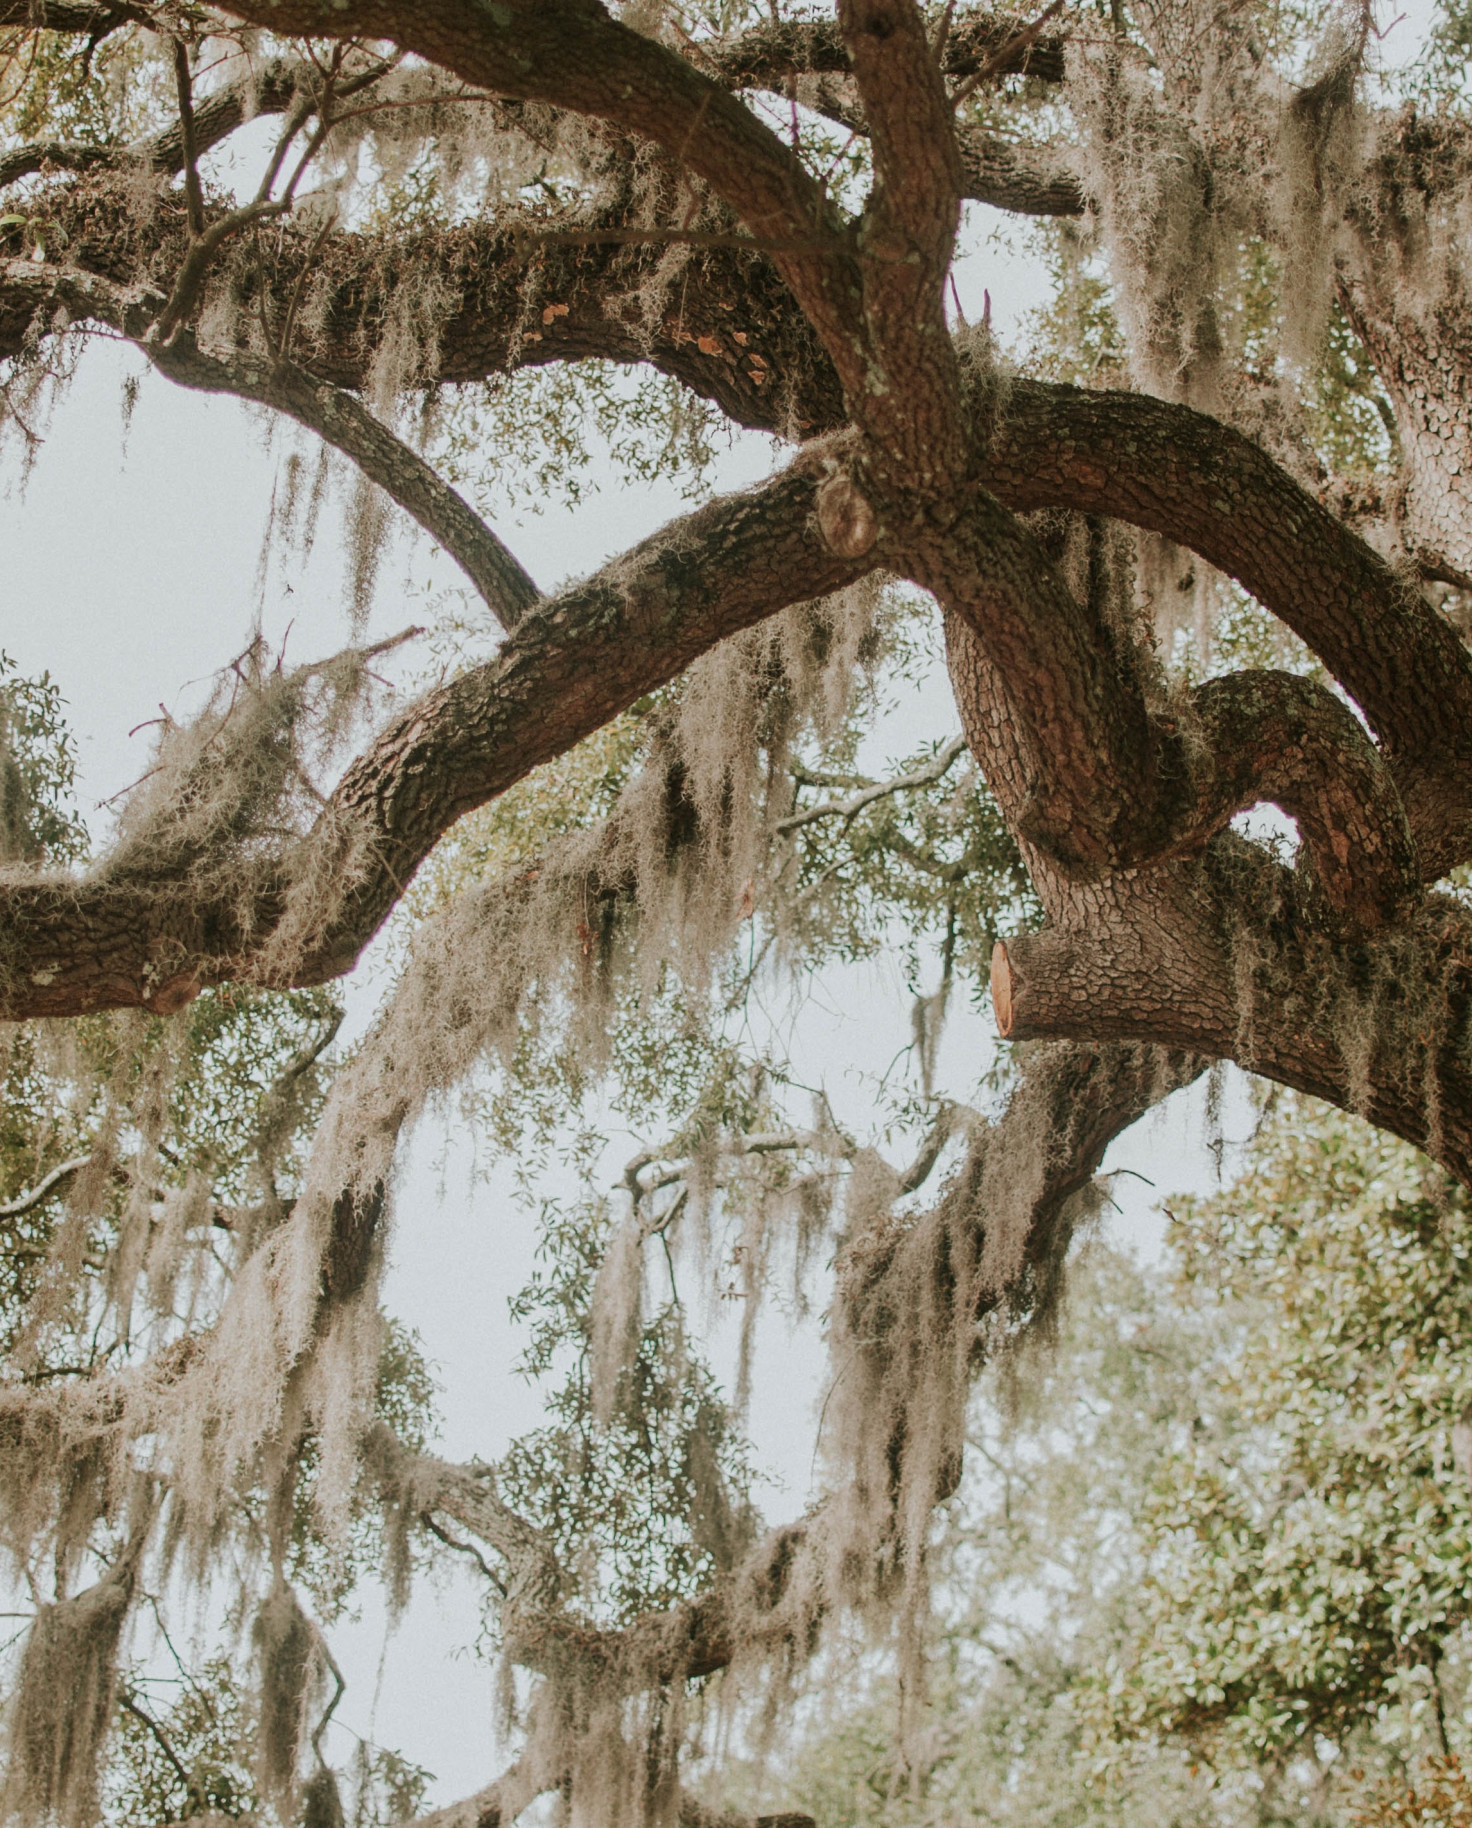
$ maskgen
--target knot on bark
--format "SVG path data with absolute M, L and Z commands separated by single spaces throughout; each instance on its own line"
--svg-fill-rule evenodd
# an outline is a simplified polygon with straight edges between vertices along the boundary
M 850 476 L 839 474 L 826 479 L 817 490 L 816 507 L 819 530 L 826 547 L 838 557 L 859 558 L 871 549 L 877 536 L 877 522 L 872 506 Z

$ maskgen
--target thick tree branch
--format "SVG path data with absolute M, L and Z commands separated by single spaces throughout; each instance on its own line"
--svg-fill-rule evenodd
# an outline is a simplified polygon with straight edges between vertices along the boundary
M 1343 704 L 1317 684 L 1282 672 L 1246 670 L 1207 682 L 1192 694 L 1192 707 L 1212 763 L 1198 770 L 1198 802 L 1194 820 L 1174 850 L 1177 855 L 1189 855 L 1229 822 L 1236 813 L 1262 802 L 1275 804 L 1295 820 L 1327 900 L 1361 929 L 1375 928 L 1397 918 L 1418 899 L 1420 885 L 1415 848 L 1399 793 L 1378 750 Z
M 822 447 L 772 481 L 743 495 L 717 500 L 645 541 L 596 575 L 526 614 L 494 660 L 429 693 L 390 726 L 342 777 L 316 829 L 293 849 L 255 860 L 253 887 L 242 894 L 241 857 L 222 856 L 219 892 L 203 886 L 198 860 L 180 880 L 110 872 L 106 860 L 85 879 L 29 879 L 12 872 L 0 888 L 0 919 L 7 967 L 0 1008 L 9 1017 L 127 1006 L 176 1007 L 204 984 L 234 976 L 260 976 L 276 984 L 321 982 L 350 968 L 429 850 L 448 826 L 685 669 L 699 653 L 793 602 L 830 593 L 863 573 L 872 560 L 838 560 L 813 529 Z M 332 913 L 301 940 L 281 929 L 304 882 L 329 897 Z
M 1140 395 L 1104 394 L 1020 381 L 1009 385 L 999 407 L 989 384 L 980 385 L 972 415 L 975 458 L 985 483 L 1012 508 L 1067 507 L 1126 520 L 1186 544 L 1243 584 L 1309 643 L 1363 708 L 1385 749 L 1415 833 L 1425 878 L 1433 881 L 1472 849 L 1468 786 L 1472 740 L 1472 663 L 1456 632 L 1355 534 L 1304 491 L 1254 443 L 1203 415 Z M 735 406 L 752 422 L 768 416 L 790 368 L 812 373 L 813 347 L 800 318 L 774 294 L 770 331 L 732 333 L 753 318 L 735 307 L 760 260 L 711 256 L 681 289 L 680 316 L 661 333 L 636 335 L 602 306 L 618 265 L 590 252 L 569 263 L 569 310 L 538 314 L 544 328 L 516 335 L 526 307 L 508 286 L 504 305 L 470 296 L 445 330 L 443 373 L 473 355 L 510 364 L 602 349 L 617 355 L 653 354 L 659 365 Z M 54 312 L 59 301 L 77 318 L 91 312 L 135 335 L 144 332 L 152 306 L 84 274 L 18 260 L 6 264 L 0 295 L 8 294 L 19 322 Z M 354 315 L 329 321 L 325 346 L 310 353 L 319 373 L 353 352 L 343 379 L 362 379 L 366 291 L 345 265 L 340 295 L 354 300 Z M 468 235 L 441 239 L 431 258 L 452 264 L 449 277 L 499 270 Z M 823 395 L 819 371 L 800 398 L 830 418 L 838 389 Z M 323 260 L 353 254 L 347 238 Z
M 906 491 L 948 498 L 965 471 L 956 355 L 945 321 L 943 293 L 958 230 L 961 171 L 951 107 L 916 0 L 839 0 L 839 21 L 869 128 L 874 168 L 873 188 L 860 223 L 859 242 L 864 267 L 863 316 L 871 363 L 863 394 L 847 389 L 854 417 L 868 428 Z
M 945 538 L 931 541 L 911 559 L 911 574 L 965 625 L 986 655 L 999 689 L 1006 695 L 1019 752 L 1006 782 L 991 781 L 1014 828 L 1072 875 L 1092 876 L 1154 854 L 1177 824 L 1187 787 L 1176 732 L 1150 716 L 1128 652 L 1073 594 L 1034 535 L 996 499 L 978 490 L 964 516 Z M 995 762 L 977 752 L 990 781 Z
M 543 1760 L 534 1756 L 521 1758 L 496 1780 L 471 1796 L 415 1819 L 405 1828 L 507 1828 L 541 1795 L 559 1786 L 566 1774 L 547 1770 Z
M 731 88 L 769 89 L 784 93 L 787 80 L 801 75 L 849 73 L 853 65 L 838 19 L 779 19 L 754 25 L 732 39 L 694 45 L 691 50 Z M 994 71 L 998 77 L 1025 72 L 1049 83 L 1062 81 L 1064 66 L 1064 35 L 1046 34 L 1028 47 L 1017 43 L 1028 22 L 1024 16 L 962 8 L 953 19 L 940 60 L 946 75 L 966 80 L 1004 52 Z
M 1248 439 L 1203 415 L 1144 396 L 1101 393 L 1018 380 L 1007 388 L 999 409 L 988 385 L 973 408 L 974 453 L 985 485 L 1014 510 L 1061 506 L 1124 520 L 1189 546 L 1243 585 L 1306 640 L 1364 710 L 1387 751 L 1431 881 L 1472 850 L 1466 781 L 1472 734 L 1472 661 L 1456 633 L 1369 547 Z M 558 259 L 549 249 L 547 292 L 569 310 L 537 315 L 527 330 L 518 268 L 498 295 L 505 243 L 480 231 L 457 231 L 404 249 L 404 261 L 434 263 L 463 300 L 443 334 L 441 373 L 449 379 L 529 362 L 603 352 L 619 359 L 651 358 L 750 423 L 767 423 L 788 379 L 801 378 L 797 401 L 824 424 L 840 410 L 831 373 L 789 303 L 751 283 L 766 265 L 757 256 L 710 255 L 695 265 L 671 320 L 651 335 L 606 306 L 609 286 L 627 284 L 631 299 L 646 267 L 590 249 Z M 64 303 L 77 318 L 90 312 L 138 335 L 142 307 L 87 276 L 15 260 L 0 275 L 0 315 L 22 325 Z M 310 354 L 313 370 L 340 385 L 361 381 L 371 338 L 373 290 L 355 274 L 357 243 L 347 237 L 322 251 L 327 270 L 341 275 L 334 310 Z
M 599 231 L 630 226 L 625 209 L 556 218 L 512 208 L 491 221 L 412 233 L 396 241 L 336 232 L 323 237 L 284 219 L 273 229 L 270 259 L 230 272 L 246 310 L 279 324 L 308 269 L 317 306 L 297 331 L 296 358 L 322 379 L 353 389 L 365 386 L 397 285 L 412 277 L 451 301 L 435 343 L 437 366 L 427 382 L 464 383 L 544 365 L 593 357 L 653 365 L 690 386 L 738 423 L 793 438 L 836 428 L 846 417 L 833 365 L 766 255 L 734 245 L 692 252 L 675 287 L 658 284 L 665 247 L 600 241 Z M 123 179 L 91 174 L 78 185 L 49 188 L 32 206 L 69 236 L 64 265 L 16 260 L 0 271 L 0 357 L 16 354 L 51 326 L 58 287 L 74 316 L 122 328 L 120 297 L 136 297 L 141 279 L 161 290 L 185 258 L 183 211 L 166 199 L 141 223 Z M 540 238 L 560 223 L 591 232 L 585 244 Z M 140 336 L 147 324 L 135 310 L 126 333 Z M 651 281 L 663 302 L 651 314 Z M 117 292 L 98 291 L 99 280 L 112 280 Z
M 1161 534 L 1195 551 L 1244 587 L 1305 640 L 1362 709 L 1386 753 L 1420 850 L 1422 879 L 1434 882 L 1472 849 L 1472 656 L 1453 629 L 1416 590 L 1249 439 L 1205 415 L 1143 395 L 1095 392 L 1032 382 L 1009 386 L 999 411 L 987 400 L 975 418 L 981 476 L 999 498 L 1017 511 L 1058 506 L 1108 516 Z
M 549 104 L 607 122 L 654 142 L 726 200 L 755 238 L 781 248 L 773 262 L 828 348 L 851 398 L 863 398 L 865 378 L 851 240 L 823 190 L 794 153 L 737 98 L 678 54 L 576 0 L 515 0 L 493 16 L 470 0 L 299 0 L 234 0 L 225 10 L 274 31 L 332 38 L 382 38 L 494 94 Z
M 151 24 L 151 15 L 148 7 L 124 4 L 93 4 L 86 0 L 41 0 L 39 5 L 32 0 L 0 0 L 0 28 L 42 29 L 88 37 L 98 40 L 127 23 Z
M 1075 174 L 1052 147 L 1015 141 L 979 128 L 961 128 L 957 134 L 962 167 L 962 195 L 1009 212 L 1033 216 L 1076 217 L 1085 213 L 1086 197 Z

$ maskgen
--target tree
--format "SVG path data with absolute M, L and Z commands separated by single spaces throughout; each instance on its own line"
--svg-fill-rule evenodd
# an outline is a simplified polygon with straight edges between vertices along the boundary
M 293 1808 L 317 1643 L 287 1576 L 303 1466 L 322 1529 L 341 1537 L 370 1490 L 388 1523 L 478 1542 L 498 1561 L 505 1655 L 540 1680 L 523 1758 L 464 1811 L 487 1828 L 551 1787 L 580 1811 L 674 1812 L 689 1695 L 729 1665 L 790 1672 L 835 1607 L 897 1604 L 916 1646 L 930 1514 L 960 1478 L 968 1381 L 991 1344 L 1049 1311 L 1078 1203 L 1114 1135 L 1219 1059 L 1364 1113 L 1466 1181 L 1472 1172 L 1466 911 L 1453 884 L 1472 847 L 1465 782 L 1472 662 L 1458 626 L 1472 574 L 1466 470 L 1465 121 L 1455 20 L 1418 101 L 1397 107 L 1372 82 L 1373 22 L 1163 5 L 1029 19 L 870 0 L 821 16 L 435 0 L 262 0 L 209 7 L 46 3 L 0 8 L 9 56 L 0 319 L 8 421 L 36 456 L 35 414 L 89 336 L 124 338 L 168 381 L 252 401 L 303 426 L 359 469 L 363 578 L 386 495 L 456 559 L 505 638 L 375 724 L 371 651 L 290 672 L 253 647 L 194 726 L 169 727 L 107 850 L 83 870 L 36 820 L 46 782 L 13 708 L 0 1010 L 15 1022 L 122 1024 L 66 1205 L 45 1159 L 6 1217 L 53 1213 L 16 1321 L 28 1342 L 58 1311 L 116 1332 L 115 1364 L 20 1361 L 5 1411 L 19 1564 L 51 1552 L 59 1578 L 28 1640 L 16 1720 L 64 1667 L 87 1675 L 66 1759 L 44 1714 L 17 1769 L 21 1812 L 84 1814 L 139 1561 L 161 1537 L 206 1561 L 225 1517 L 257 1495 L 272 1578 L 257 1616 L 268 1795 Z M 512 1127 L 605 1067 L 681 1085 L 690 1092 L 668 1149 L 629 1164 L 621 1223 L 588 1213 L 542 1289 L 555 1350 L 572 1354 L 568 1428 L 520 1470 L 446 1466 L 373 1411 L 383 1336 L 375 1299 L 398 1140 L 421 1110 L 494 1057 L 510 1062 Z M 985 951 L 999 1030 L 1027 1042 L 1006 1113 L 988 1122 L 921 1093 L 918 1156 L 894 1170 L 829 1119 L 777 1128 L 776 1079 L 707 1049 L 698 1016 L 746 918 L 792 958 L 880 942 L 910 898 L 942 929 L 943 993 L 918 1009 L 921 1064 L 953 978 Z M 688 396 L 798 448 L 767 483 L 700 506 L 586 581 L 546 597 L 446 476 L 487 431 L 455 391 L 494 377 L 493 417 L 518 375 L 596 359 L 663 376 L 685 392 L 636 394 L 636 416 L 690 420 Z M 168 1211 L 168 1099 L 127 1103 L 134 1061 L 177 1077 L 191 1013 L 315 989 L 346 972 L 408 891 L 427 913 L 393 998 L 321 1108 L 309 1155 L 278 1182 L 279 1132 L 238 1133 L 251 1206 L 207 1299 L 182 1308 L 160 1283 L 151 1328 L 129 1327 L 142 1249 Z M 834 1498 L 753 1546 L 737 1462 L 679 1323 L 641 1316 L 641 1248 L 720 1199 L 742 1214 L 745 1293 L 760 1287 L 770 1218 L 828 1212 L 847 1187 L 832 1315 Z M 1051 220 L 1093 364 L 1088 383 L 1017 375 L 945 303 L 964 198 Z M 844 704 L 856 668 L 897 665 L 918 599 L 865 588 L 886 576 L 939 605 L 958 719 L 981 778 L 937 794 L 961 748 L 948 743 L 885 780 L 858 778 Z M 554 1502 L 628 1420 L 659 1412 L 669 1428 L 625 1431 L 691 1544 L 636 1570 L 618 1603 L 578 1585 L 590 1518 Z M 209 180 L 208 154 L 259 121 L 280 122 L 253 196 L 232 199 Z M 1201 678 L 1166 636 L 1217 609 L 1256 661 Z M 1267 801 L 1297 822 L 1295 857 L 1233 831 L 1236 814 Z M 141 1215 L 133 1237 L 86 1242 L 116 1168 Z M 1105 250 L 1121 335 L 1091 306 L 1085 237 Z M 538 769 L 582 781 L 571 806 L 538 805 Z M 928 1212 L 907 1206 L 943 1159 L 950 1177 Z
M 1421 1819 L 1455 1821 L 1465 1805 L 1472 1492 L 1468 1474 L 1465 1194 L 1429 1179 L 1424 1158 L 1362 1123 L 1290 1096 L 1264 1117 L 1241 1175 L 1210 1199 L 1172 1202 L 1164 1263 L 1146 1268 L 1095 1240 L 1077 1256 L 1055 1343 L 1022 1378 L 1016 1365 L 995 1366 L 979 1383 L 969 1426 L 970 1464 L 940 1541 L 930 1717 L 920 1768 L 902 1783 L 873 1675 L 828 1697 L 797 1761 L 797 1793 L 821 1819 L 905 1823 L 953 1816 L 992 1821 L 1367 1822 Z

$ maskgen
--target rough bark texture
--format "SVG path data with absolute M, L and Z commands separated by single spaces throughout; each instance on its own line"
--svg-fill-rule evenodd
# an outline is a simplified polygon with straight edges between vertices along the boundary
M 247 895 L 101 868 L 82 883 L 14 880 L 6 887 L 6 1011 L 27 1016 L 139 1003 L 163 1008 L 232 973 L 309 983 L 348 967 L 447 824 L 613 715 L 728 633 L 878 565 L 929 586 L 948 615 L 958 706 L 977 757 L 1027 853 L 1054 928 L 1135 958 L 1170 1020 L 1092 991 L 1085 1000 L 1094 1030 L 1216 1050 L 1362 1103 L 1352 1045 L 1323 1038 L 1321 1063 L 1301 1069 L 1267 1045 L 1265 1008 L 1245 1032 L 1225 941 L 1266 899 L 1312 937 L 1319 983 L 1361 971 L 1367 948 L 1400 948 L 1429 996 L 1448 968 L 1425 935 L 1459 919 L 1422 892 L 1472 852 L 1472 660 L 1458 634 L 1409 581 L 1249 438 L 1206 415 L 1147 396 L 997 379 L 983 345 L 949 335 L 943 297 L 960 197 L 992 187 L 1016 209 L 1075 214 L 1084 193 L 1058 153 L 954 128 L 947 87 L 1023 71 L 1044 84 L 1062 79 L 1060 43 L 1010 18 L 961 13 L 939 58 L 908 0 L 856 0 L 830 21 L 762 26 L 684 55 L 575 0 L 491 15 L 463 0 L 259 1 L 226 9 L 272 31 L 394 44 L 507 107 L 570 111 L 607 133 L 650 144 L 668 201 L 655 212 L 616 185 L 587 213 L 526 210 L 397 239 L 279 227 L 269 252 L 224 278 L 288 347 L 210 349 L 188 323 L 178 274 L 201 261 L 178 194 L 124 210 L 131 169 L 180 170 L 184 141 L 173 129 L 117 159 L 50 145 L 12 154 L 7 173 L 35 173 L 65 249 L 36 259 L 17 227 L 0 274 L 0 351 L 23 352 L 63 317 L 132 337 L 179 383 L 237 394 L 290 414 L 345 452 L 439 539 L 514 633 L 498 661 L 417 705 L 348 769 L 307 848 L 355 864 L 336 916 L 287 964 L 280 941 L 296 854 L 254 860 Z M 653 364 L 746 425 L 810 441 L 795 469 L 746 500 L 701 511 L 554 603 L 543 603 L 493 531 L 359 400 L 399 276 L 430 272 L 448 303 L 424 381 L 451 384 L 589 356 Z M 1468 317 L 1456 288 L 1430 317 L 1406 309 L 1397 276 L 1442 258 L 1438 236 L 1467 159 L 1459 136 L 1391 122 L 1346 214 L 1339 291 L 1386 385 L 1408 459 L 1401 523 L 1428 571 L 1461 580 L 1472 562 L 1462 490 Z M 1186 548 L 1241 584 L 1304 640 L 1368 722 L 1370 736 L 1321 689 L 1262 672 L 1212 684 L 1184 702 L 1163 697 L 1139 638 L 1016 517 L 1057 510 L 1118 520 Z M 753 116 L 738 91 L 798 83 L 870 140 L 876 180 L 864 214 L 847 223 L 790 147 Z M 198 144 L 225 138 L 248 113 L 298 107 L 316 66 L 284 56 L 194 110 Z M 1292 873 L 1261 859 L 1247 895 L 1224 825 L 1257 800 L 1273 800 L 1299 822 L 1303 855 Z M 1371 1069 L 1402 1133 L 1446 1136 L 1450 1080 L 1418 1127 L 1406 1086 L 1427 1076 L 1386 1059 Z M 1036 938 L 1014 948 L 1013 1031 L 1076 1034 L 1039 997 Z M 699 222 L 677 286 L 651 312 L 649 287 L 664 251 Z M 94 34 L 127 22 L 126 9 L 56 10 L 53 28 Z M 1141 964 L 1144 930 L 1170 932 L 1170 966 Z M 309 327 L 296 328 L 294 304 L 310 279 L 317 302 Z M 206 235 L 229 241 L 220 207 L 206 205 Z M 1217 1012 L 1198 1032 L 1181 1013 L 1198 1003 Z
M 0 1015 L 12 1019 L 178 1008 L 211 983 L 310 985 L 349 970 L 453 822 L 583 740 L 729 637 L 880 570 L 923 586 L 941 607 L 957 711 L 969 746 L 1032 875 L 1046 924 L 996 947 L 991 993 L 1002 1034 L 1033 1046 L 1007 1116 L 979 1130 L 938 1207 L 849 1238 L 835 1312 L 878 1390 L 906 1351 L 900 1323 L 916 1287 L 943 1288 L 966 1369 L 985 1321 L 1046 1312 L 1083 1191 L 1113 1136 L 1223 1058 L 1356 1111 L 1413 1142 L 1472 1186 L 1472 912 L 1438 883 L 1472 858 L 1472 653 L 1422 584 L 1472 588 L 1472 314 L 1457 247 L 1472 171 L 1464 129 L 1446 120 L 1356 117 L 1357 167 L 1327 128 L 1305 156 L 1327 278 L 1384 390 L 1403 462 L 1395 482 L 1294 473 L 1245 431 L 1242 401 L 1220 389 L 1221 418 L 1148 393 L 1052 384 L 1003 371 L 986 332 L 951 322 L 947 290 L 963 198 L 1035 215 L 1116 217 L 1108 163 L 1006 133 L 964 105 L 972 89 L 1074 93 L 1063 38 L 1043 19 L 946 8 L 943 25 L 909 0 L 841 0 L 832 19 L 772 22 L 701 42 L 637 32 L 591 0 L 231 0 L 211 16 L 270 34 L 258 67 L 192 99 L 187 52 L 175 49 L 180 119 L 133 145 L 50 139 L 0 152 L 0 185 L 21 201 L 0 227 L 0 354 L 24 381 L 62 334 L 126 339 L 169 381 L 284 413 L 348 458 L 455 558 L 506 633 L 496 656 L 427 692 L 364 743 L 317 806 L 193 830 L 185 817 L 208 758 L 178 788 L 178 831 L 131 833 L 85 873 L 0 870 Z M 582 582 L 545 598 L 497 535 L 398 430 L 378 361 L 413 287 L 440 302 L 400 397 L 592 358 L 651 367 L 796 452 L 769 481 L 685 515 Z M 401 1513 L 472 1536 L 500 1565 L 510 1654 L 564 1695 L 591 1682 L 618 1698 L 710 1675 L 747 1655 L 804 1653 L 831 1593 L 797 1576 L 820 1518 L 778 1532 L 720 1585 L 682 1607 L 603 1632 L 561 1609 L 556 1561 L 479 1467 L 449 1467 L 375 1438 L 365 1448 Z M 296 211 L 288 166 L 359 108 L 424 105 L 384 87 L 408 73 L 446 107 L 472 106 L 541 147 L 576 125 L 580 182 L 447 225 L 351 231 Z M 1166 674 L 1129 567 L 1136 534 L 1183 549 L 1248 592 L 1311 650 L 1318 678 L 1253 665 L 1194 686 Z M 371 1288 L 392 1177 L 388 1166 L 326 1191 L 306 1332 Z M 873 185 L 855 214 L 744 97 L 759 89 L 867 141 Z M 0 3 L 0 31 L 73 34 L 79 55 L 133 24 L 194 31 L 177 8 Z M 259 114 L 283 123 L 280 150 L 253 204 L 213 197 L 194 165 Z M 497 1828 L 570 1774 L 539 1753 L 423 1828 Z M 585 854 L 588 901 L 638 900 L 614 822 Z M 1293 861 L 1230 830 L 1236 814 L 1266 802 L 1297 822 Z M 1175 124 L 1197 230 L 1207 236 L 1212 149 Z M 1152 325 L 1200 365 L 1212 327 L 1205 307 Z M 892 1486 L 915 1438 L 901 1404 L 876 1451 Z M 1230 220 L 1237 240 L 1272 226 L 1260 196 Z M 674 1812 L 685 1828 L 737 1828 L 687 1797 Z M 378 1144 L 409 1120 L 396 1084 L 380 1110 Z M 960 1448 L 931 1468 L 928 1497 L 953 1489 Z M 1322 87 L 1285 111 L 1301 126 L 1329 106 Z M 529 869 L 499 889 L 509 907 L 537 877 Z

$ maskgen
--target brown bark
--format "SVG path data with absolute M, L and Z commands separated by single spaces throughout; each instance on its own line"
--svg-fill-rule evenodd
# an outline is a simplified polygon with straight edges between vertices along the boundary
M 294 846 L 247 866 L 238 857 L 195 859 L 172 878 L 151 861 L 142 869 L 103 866 L 78 881 L 12 876 L 2 889 L 6 944 L 0 1010 L 7 1018 L 76 1014 L 107 1007 L 175 1008 L 205 984 L 239 976 L 305 985 L 345 972 L 390 911 L 427 852 L 456 819 L 594 731 L 640 697 L 681 673 L 699 653 L 789 603 L 825 594 L 863 574 L 874 561 L 837 559 L 818 538 L 814 522 L 818 449 L 769 484 L 700 509 L 522 618 L 495 659 L 421 698 L 348 767 L 315 829 Z M 290 904 L 291 879 L 306 875 L 326 892 L 338 880 L 333 916 L 305 947 L 268 962 Z
M 619 203 L 571 224 L 526 212 L 396 245 L 329 235 L 314 250 L 289 228 L 261 271 L 258 314 L 270 325 L 297 288 L 309 251 L 325 276 L 329 304 L 298 351 L 209 351 L 187 337 L 152 350 L 178 379 L 259 399 L 291 413 L 349 452 L 459 558 L 508 621 L 522 618 L 501 660 L 419 704 L 346 772 L 321 838 L 366 848 L 374 865 L 348 893 L 330 928 L 287 967 L 271 937 L 284 916 L 290 864 L 283 855 L 262 871 L 247 915 L 207 899 L 187 918 L 182 883 L 146 884 L 104 870 L 75 886 L 16 883 L 8 892 L 14 1009 L 57 1011 L 188 995 L 201 982 L 236 971 L 311 978 L 346 968 L 426 851 L 457 813 L 500 791 L 726 633 L 879 563 L 925 583 L 946 606 L 959 708 L 986 775 L 1022 841 L 1054 932 L 1024 943 L 998 981 L 1018 1032 L 1047 1032 L 1028 948 L 1114 934 L 1126 960 L 1150 955 L 1173 930 L 1158 981 L 1171 983 L 1177 1022 L 1231 1051 L 1221 996 L 1211 988 L 1226 933 L 1251 926 L 1236 843 L 1220 834 L 1243 806 L 1274 800 L 1300 822 L 1304 860 L 1295 871 L 1252 878 L 1329 976 L 1399 946 L 1426 980 L 1441 966 L 1419 887 L 1472 853 L 1472 659 L 1449 625 L 1347 527 L 1252 442 L 1201 414 L 1141 397 L 1026 382 L 1002 386 L 974 351 L 962 359 L 946 332 L 942 296 L 969 161 L 992 158 L 997 182 L 1033 195 L 1021 206 L 1075 210 L 1078 190 L 1063 170 L 1049 175 L 954 129 L 944 78 L 997 73 L 1011 42 L 1000 22 L 964 15 L 951 27 L 942 68 L 911 0 L 847 0 L 835 23 L 760 29 L 686 56 L 618 25 L 601 8 L 560 1 L 491 17 L 468 1 L 240 4 L 233 11 L 274 29 L 390 40 L 458 78 L 517 101 L 565 108 L 659 146 L 682 182 L 708 187 L 702 220 L 726 222 L 734 243 L 692 251 L 676 305 L 652 322 L 636 298 L 658 254 Z M 462 380 L 589 354 L 648 361 L 716 400 L 732 417 L 787 434 L 839 433 L 811 446 L 802 464 L 744 504 L 704 510 L 595 582 L 524 615 L 534 589 L 490 532 L 350 391 L 361 385 L 399 263 L 432 265 L 455 298 L 430 381 Z M 1365 715 L 1370 737 L 1329 693 L 1279 674 L 1241 675 L 1167 704 L 1134 629 L 1073 585 L 1017 513 L 1062 509 L 1110 516 L 1186 546 L 1249 590 L 1300 635 Z M 0 346 L 17 349 L 58 306 L 156 344 L 187 246 L 175 200 L 118 240 L 105 171 L 58 187 L 55 204 L 73 235 L 64 263 L 9 260 L 0 274 Z M 834 106 L 871 136 L 876 185 L 861 218 L 846 224 L 798 159 L 738 101 L 739 86 L 832 79 Z M 1447 338 L 1423 350 L 1399 319 L 1386 321 L 1410 377 L 1404 401 L 1438 403 L 1440 443 L 1422 468 L 1456 480 L 1461 380 L 1472 354 Z M 1099 1015 L 1100 1031 L 1193 1045 L 1146 1005 Z M 1181 933 L 1201 948 L 1204 1010 L 1195 1029 L 1184 993 Z M 1307 1066 L 1267 1050 L 1268 1070 L 1331 1084 L 1332 1036 Z M 200 132 L 229 132 L 237 102 L 201 101 Z M 1381 173 L 1383 198 L 1405 187 L 1408 139 Z M 1401 1129 L 1414 1128 L 1409 1092 L 1377 1092 Z M 1444 570 L 1456 569 L 1448 508 L 1438 521 Z M 1025 60 L 1047 80 L 1057 49 L 1040 42 Z M 179 154 L 167 135 L 147 156 L 173 170 Z M 710 568 L 737 565 L 741 576 L 710 585 Z
M 1453 117 L 1420 116 L 1410 111 L 1382 126 L 1376 154 L 1360 176 L 1345 212 L 1346 231 L 1337 266 L 1338 298 L 1373 364 L 1393 411 L 1400 446 L 1401 482 L 1394 514 L 1405 548 L 1424 575 L 1472 586 L 1472 304 L 1461 272 L 1462 200 L 1472 176 L 1472 153 L 1465 127 Z

